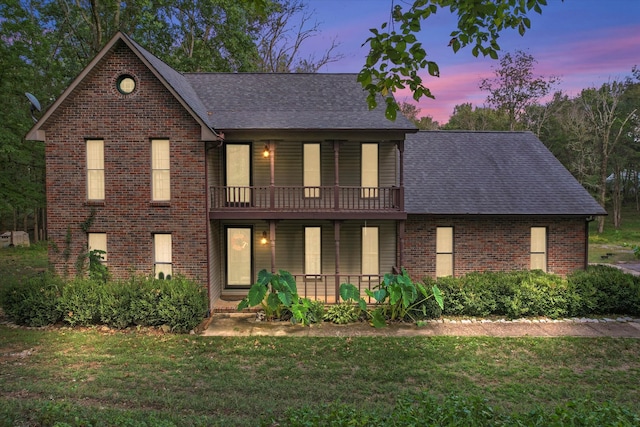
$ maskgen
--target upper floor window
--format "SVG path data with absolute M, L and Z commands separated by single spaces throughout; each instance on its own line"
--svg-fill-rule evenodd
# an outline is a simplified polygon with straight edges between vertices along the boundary
M 304 177 L 303 175 L 304 196 L 308 198 L 315 198 L 320 197 L 321 175 L 320 164 L 320 143 L 305 143 L 303 146 L 303 159 Z
M 252 198 L 251 189 L 251 150 L 252 148 L 250 144 L 225 144 L 226 181 L 227 193 L 226 198 L 227 203 L 236 205 L 250 203 Z
M 363 143 L 361 146 L 361 198 L 378 198 L 378 144 L 372 143 Z
M 530 269 L 538 269 L 547 272 L 547 231 L 546 227 L 531 227 L 531 239 L 530 262 Z
M 170 201 L 170 147 L 169 140 L 163 139 L 151 140 L 152 164 L 152 201 Z
M 86 143 L 87 165 L 87 200 L 104 200 L 105 196 L 105 185 L 104 162 L 104 140 L 87 140 Z
M 172 275 L 172 234 L 155 234 L 153 237 L 153 250 L 154 276 L 157 278 L 165 278 Z
M 436 277 L 453 276 L 453 257 L 454 253 L 453 236 L 453 227 L 437 227 L 436 232 Z

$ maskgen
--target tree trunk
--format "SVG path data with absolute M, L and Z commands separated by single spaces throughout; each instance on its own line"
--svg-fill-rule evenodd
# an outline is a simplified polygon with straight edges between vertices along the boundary
M 623 195 L 621 182 L 622 178 L 622 174 L 619 166 L 616 166 L 614 173 L 614 185 L 612 194 L 613 216 L 613 223 L 616 230 L 620 228 L 621 224 L 621 215 Z
M 34 210 L 34 226 L 33 243 L 37 243 L 39 240 L 39 209 L 36 207 Z
M 606 168 L 608 161 L 608 157 L 606 154 L 606 150 L 603 150 L 601 161 L 600 170 L 600 178 L 599 199 L 599 203 L 604 209 L 606 205 L 606 179 L 607 177 L 606 172 Z M 604 230 L 605 218 L 604 216 L 598 216 L 598 233 L 603 233 Z

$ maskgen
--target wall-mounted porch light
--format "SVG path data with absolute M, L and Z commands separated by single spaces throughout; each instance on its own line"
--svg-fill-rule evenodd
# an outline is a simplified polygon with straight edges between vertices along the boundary
M 265 146 L 262 154 L 264 158 L 268 158 L 270 155 L 270 153 L 269 146 L 265 144 Z
M 263 231 L 262 236 L 260 242 L 262 245 L 266 245 L 268 241 L 267 236 L 267 235 L 266 231 Z

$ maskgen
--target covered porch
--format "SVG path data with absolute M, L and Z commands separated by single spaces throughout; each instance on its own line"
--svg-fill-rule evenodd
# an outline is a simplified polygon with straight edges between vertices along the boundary
M 359 289 L 361 296 L 366 297 L 365 289 L 374 289 L 381 281 L 385 274 L 396 272 L 398 265 L 402 265 L 399 248 L 404 234 L 404 221 L 386 220 L 333 220 L 310 219 L 300 220 L 211 220 L 213 262 L 211 276 L 217 284 L 218 294 L 212 305 L 215 309 L 225 301 L 236 302 L 243 298 L 256 280 L 258 272 L 264 270 L 276 273 L 280 270 L 288 271 L 294 276 L 299 296 L 331 304 L 339 301 L 339 287 L 341 283 L 351 283 Z

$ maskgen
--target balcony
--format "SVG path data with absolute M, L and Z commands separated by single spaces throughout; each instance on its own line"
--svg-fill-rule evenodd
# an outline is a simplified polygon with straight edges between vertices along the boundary
M 234 217 L 242 213 L 250 215 L 244 218 L 253 217 L 250 214 L 266 213 L 279 214 L 284 218 L 300 217 L 300 214 L 308 213 L 313 214 L 324 213 L 331 214 L 334 218 L 336 213 L 340 213 L 346 218 L 360 216 L 389 218 L 394 217 L 400 218 L 403 211 L 403 196 L 401 187 L 357 187 L 331 186 L 313 187 L 291 186 L 262 186 L 240 187 L 215 186 L 210 188 L 210 210 L 213 217 L 217 217 L 216 213 L 234 213 Z

